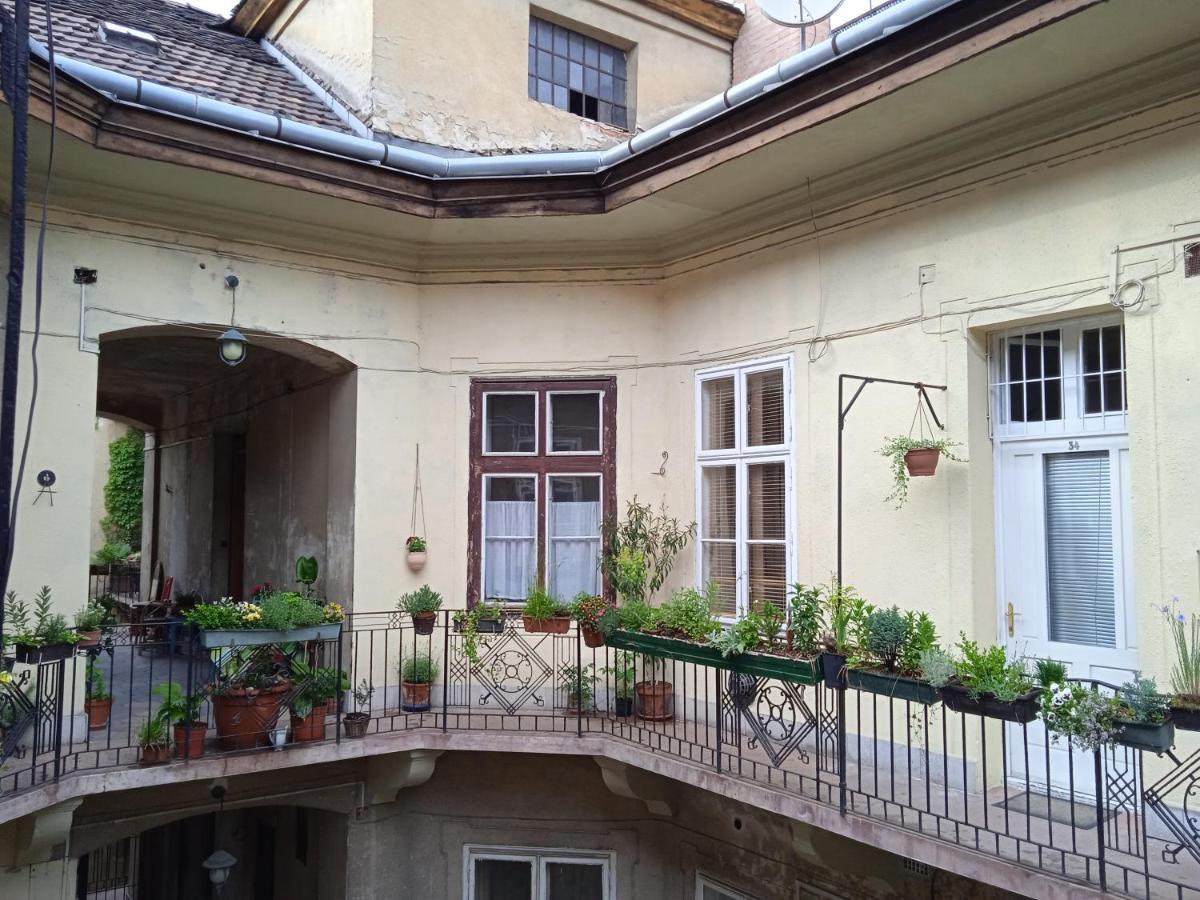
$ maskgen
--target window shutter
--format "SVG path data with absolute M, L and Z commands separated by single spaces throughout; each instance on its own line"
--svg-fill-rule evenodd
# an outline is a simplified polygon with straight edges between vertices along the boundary
M 1116 642 L 1113 532 L 1109 453 L 1105 451 L 1094 452 L 1046 455 L 1045 460 L 1045 487 L 1048 607 L 1050 639 L 1054 641 L 1114 648 Z

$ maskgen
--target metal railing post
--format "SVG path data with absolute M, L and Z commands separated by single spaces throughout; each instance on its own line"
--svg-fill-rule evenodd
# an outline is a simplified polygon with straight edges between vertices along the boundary
M 444 733 L 448 730 L 448 696 L 449 668 L 448 663 L 449 653 L 451 614 L 449 610 L 444 610 L 445 615 L 443 628 L 444 632 L 443 660 L 442 675 L 443 680 L 442 701 L 442 729 Z M 468 693 L 470 689 L 470 682 L 468 678 Z
M 844 816 L 847 811 L 846 745 L 846 708 L 845 704 L 846 684 L 843 675 L 837 688 L 837 727 L 839 783 L 839 813 Z
M 1097 850 L 1099 885 L 1102 891 L 1107 891 L 1107 880 L 1105 866 L 1105 830 L 1106 824 L 1104 812 L 1104 791 L 1102 753 L 1102 749 L 1098 747 L 1094 752 L 1094 761 L 1096 792 L 1096 822 Z
M 583 702 L 582 669 L 582 651 L 581 630 L 576 623 L 576 688 L 577 736 L 582 738 L 582 723 L 584 715 Z
M 716 739 L 716 770 L 720 774 L 723 768 L 722 758 L 723 736 L 723 679 L 719 670 L 714 670 L 716 685 L 716 721 L 715 725 Z

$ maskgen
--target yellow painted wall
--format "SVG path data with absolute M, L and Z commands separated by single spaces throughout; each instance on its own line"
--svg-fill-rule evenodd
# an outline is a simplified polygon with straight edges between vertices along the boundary
M 339 94 L 373 128 L 402 138 L 465 150 L 482 152 L 527 149 L 581 149 L 611 146 L 629 134 L 579 117 L 528 98 L 528 21 L 533 13 L 628 50 L 630 124 L 645 129 L 730 86 L 731 43 L 632 0 L 548 0 L 535 4 L 505 0 L 462 0 L 342 3 L 331 0 L 296 1 L 281 17 L 271 38 Z

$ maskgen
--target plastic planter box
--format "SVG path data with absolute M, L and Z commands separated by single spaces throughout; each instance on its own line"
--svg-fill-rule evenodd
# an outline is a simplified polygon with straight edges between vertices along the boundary
M 989 693 L 981 694 L 975 699 L 971 698 L 967 688 L 961 684 L 951 683 L 941 687 L 941 697 L 947 707 L 959 712 L 973 714 L 1018 723 L 1031 723 L 1037 718 L 1040 706 L 1041 688 L 1035 688 L 1012 701 L 999 700 Z
M 940 699 L 938 689 L 926 682 L 908 677 L 870 670 L 850 669 L 847 674 L 848 686 L 852 689 L 890 697 L 895 700 L 909 701 L 924 705 L 931 705 Z
M 233 646 L 252 646 L 320 640 L 333 640 L 339 637 L 342 629 L 342 623 L 339 622 L 284 631 L 278 631 L 261 629 L 215 630 L 201 630 L 201 638 L 204 648 L 215 649 Z
M 608 644 L 614 648 L 628 650 L 652 656 L 668 658 L 759 677 L 780 679 L 808 685 L 816 685 L 820 678 L 815 659 L 792 658 L 758 653 L 748 653 L 726 659 L 715 647 L 678 639 L 627 631 L 616 631 L 608 639 Z
M 1158 754 L 1164 753 L 1174 745 L 1175 725 L 1169 716 L 1166 721 L 1159 723 L 1136 722 L 1127 720 L 1117 720 L 1124 730 L 1116 739 L 1116 743 L 1129 747 Z
M 54 662 L 64 660 L 74 655 L 76 645 L 72 643 L 63 643 L 43 646 L 16 644 L 15 649 L 15 656 L 16 662 L 24 664 L 34 664 Z

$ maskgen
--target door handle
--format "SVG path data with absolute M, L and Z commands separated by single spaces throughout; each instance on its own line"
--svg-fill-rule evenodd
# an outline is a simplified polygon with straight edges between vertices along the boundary
M 1015 636 L 1015 618 L 1021 614 L 1016 611 L 1012 602 L 1008 602 L 1005 614 L 1008 635 L 1010 638 Z

